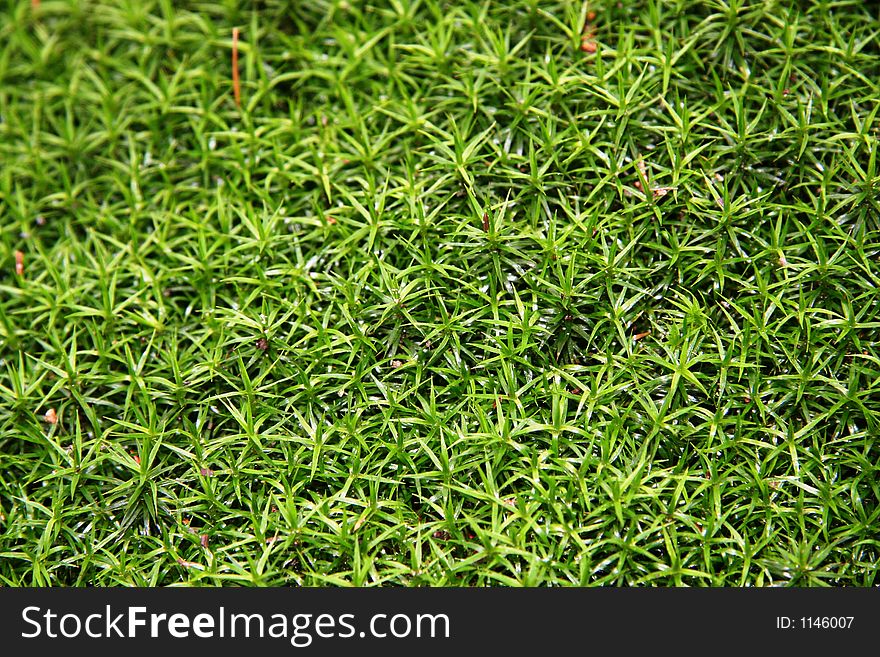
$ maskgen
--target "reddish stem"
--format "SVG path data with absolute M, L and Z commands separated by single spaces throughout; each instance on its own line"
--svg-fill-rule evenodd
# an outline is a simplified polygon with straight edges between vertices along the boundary
M 236 106 L 241 107 L 241 99 L 240 84 L 238 64 L 238 50 L 239 28 L 235 27 L 232 33 L 232 69 L 233 89 Z

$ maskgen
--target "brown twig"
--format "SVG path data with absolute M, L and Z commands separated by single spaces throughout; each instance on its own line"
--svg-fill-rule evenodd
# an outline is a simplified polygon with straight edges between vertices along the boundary
M 670 192 L 676 189 L 675 187 L 656 187 L 651 184 L 647 168 L 640 154 L 636 162 L 640 175 L 640 179 L 634 182 L 634 187 L 643 193 L 650 192 L 654 199 L 661 198 Z M 643 187 L 642 178 L 647 184 L 646 188 Z
M 14 252 L 15 262 L 15 272 L 17 276 L 22 277 L 24 274 L 24 253 L 18 250 Z
M 232 34 L 232 74 L 234 98 L 237 106 L 241 108 L 241 100 L 240 83 L 238 63 L 238 53 L 239 27 L 234 27 Z

